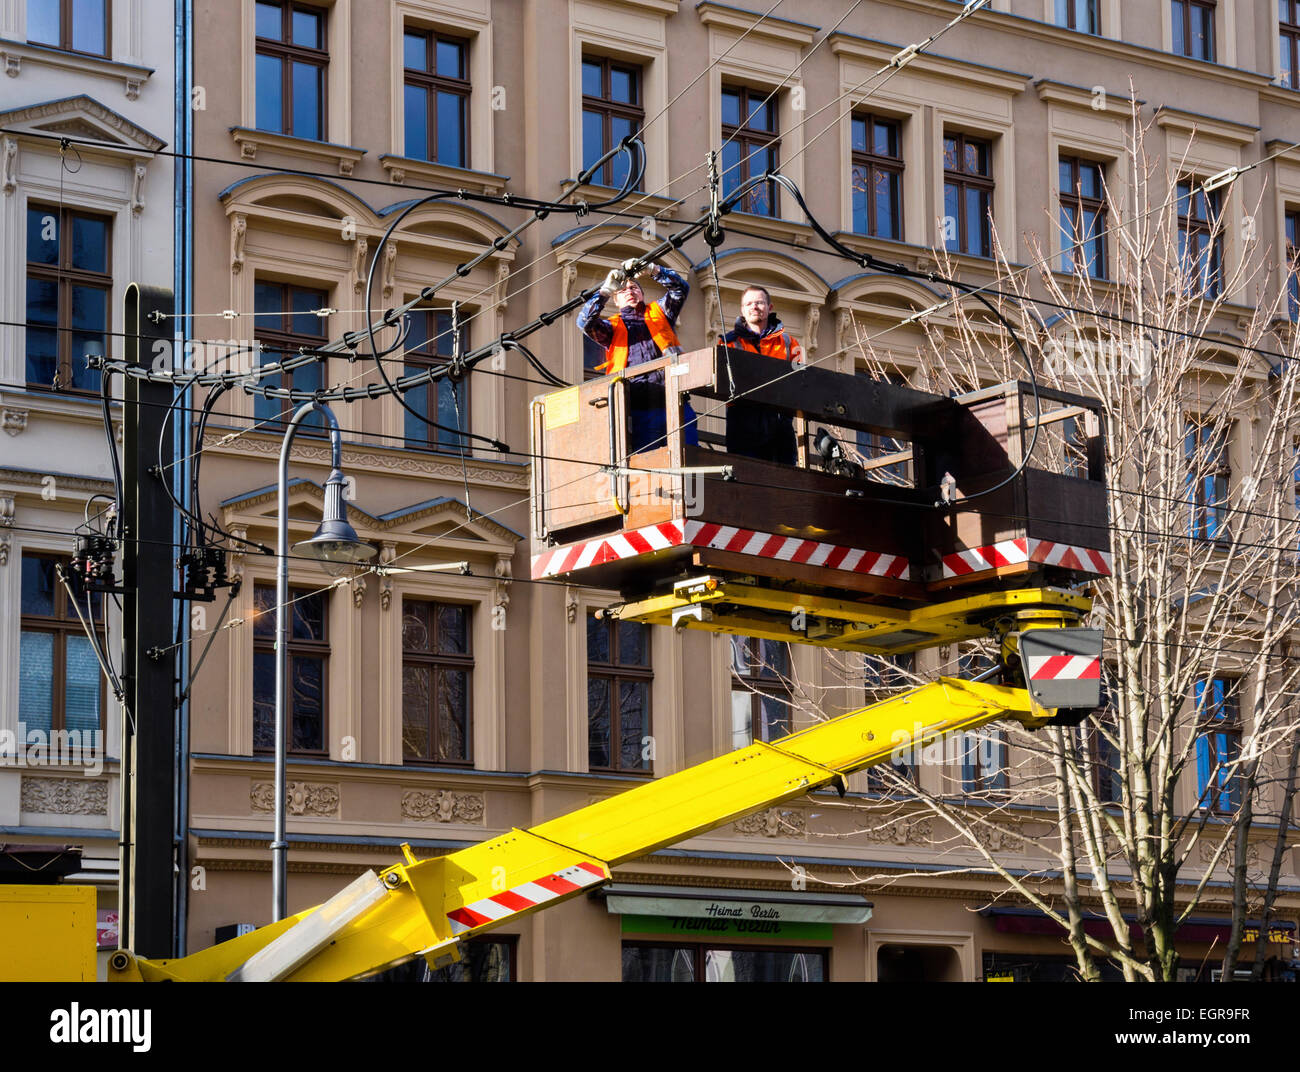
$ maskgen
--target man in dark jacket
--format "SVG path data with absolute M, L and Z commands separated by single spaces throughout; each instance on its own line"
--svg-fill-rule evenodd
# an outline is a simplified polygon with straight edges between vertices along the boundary
M 742 398 L 728 404 L 726 419 L 726 446 L 729 453 L 790 465 L 796 464 L 797 454 L 793 422 L 790 416 Z M 742 295 L 741 315 L 736 322 L 734 330 L 726 335 L 724 341 L 728 346 L 748 350 L 798 365 L 803 363 L 803 351 L 797 340 L 787 332 L 774 311 L 768 290 L 760 286 L 749 286 Z
M 652 278 L 666 289 L 663 299 L 647 305 L 640 284 L 620 269 L 610 271 L 600 289 L 580 310 L 577 323 L 586 336 L 607 350 L 599 372 L 623 372 L 626 368 L 655 360 L 664 354 L 681 353 L 674 327 L 689 291 L 689 283 L 674 271 L 656 264 L 647 267 Z M 667 432 L 663 373 L 657 372 L 628 380 L 629 448 L 631 453 L 665 446 Z M 688 445 L 698 444 L 697 418 L 689 403 L 683 404 L 683 437 Z M 608 320 L 600 315 L 612 295 L 619 311 Z

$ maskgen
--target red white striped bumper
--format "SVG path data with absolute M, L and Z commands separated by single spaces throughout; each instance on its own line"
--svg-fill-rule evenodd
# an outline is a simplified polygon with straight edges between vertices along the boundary
M 943 579 L 953 579 L 995 568 L 1032 562 L 1107 576 L 1112 573 L 1112 557 L 1110 553 L 1094 549 L 1035 539 L 1021 538 L 982 547 L 962 550 L 945 556 L 942 561 Z
M 612 561 L 632 558 L 679 546 L 708 548 L 861 574 L 905 580 L 910 579 L 910 568 L 906 557 L 704 522 L 688 520 L 669 522 L 544 552 L 532 558 L 532 578 L 539 579 L 564 574 Z
M 1076 655 L 1059 654 L 1048 656 L 1029 656 L 1026 660 L 1031 681 L 1096 680 L 1100 679 L 1100 659 Z
M 607 876 L 597 865 L 587 862 L 580 863 L 453 910 L 447 916 L 452 933 L 459 934 L 568 895 L 605 881 Z

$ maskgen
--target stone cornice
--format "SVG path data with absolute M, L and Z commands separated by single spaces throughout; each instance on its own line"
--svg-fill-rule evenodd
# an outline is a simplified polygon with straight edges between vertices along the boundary
M 1164 129 L 1226 141 L 1242 146 L 1252 143 L 1259 134 L 1260 127 L 1191 112 L 1161 104 L 1155 111 L 1156 124 Z
M 622 211 L 634 211 L 664 219 L 676 218 L 682 206 L 679 200 L 663 196 L 651 195 L 634 191 L 617 208 Z M 613 188 L 589 184 L 577 188 L 567 199 L 569 204 L 584 201 L 589 203 L 607 201 L 617 192 Z M 565 183 L 561 183 L 556 186 L 562 190 Z
M 354 471 L 366 470 L 382 475 L 428 479 L 446 479 L 463 485 L 461 464 L 457 458 L 414 451 L 397 450 L 380 452 L 371 447 L 361 448 L 349 443 L 345 432 L 344 447 L 348 469 Z M 232 442 L 213 430 L 204 435 L 203 449 L 231 456 L 278 458 L 282 441 L 280 435 L 244 434 Z M 527 466 L 497 465 L 478 459 L 469 459 L 465 471 L 471 484 L 487 488 L 529 488 L 529 475 Z M 294 459 L 327 467 L 330 461 L 330 450 L 327 444 L 307 443 L 300 438 L 293 446 Z
M 811 44 L 820 27 L 772 16 L 763 17 L 763 13 L 717 3 L 712 0 L 703 0 L 694 7 L 700 22 L 707 26 L 716 26 L 741 33 L 746 33 L 753 38 L 766 38 L 805 46 Z
M 378 158 L 381 165 L 388 172 L 393 184 L 402 185 L 409 181 L 432 184 L 438 189 L 464 189 L 470 192 L 487 195 L 496 195 L 502 193 L 510 177 L 495 174 L 450 166 L 433 162 L 385 154 Z
M 131 100 L 137 99 L 143 86 L 155 72 L 155 68 L 77 53 L 31 43 L 0 39 L 0 63 L 9 77 L 20 78 L 23 62 L 69 70 L 81 76 L 96 75 L 111 79 L 122 79 L 125 97 Z
M 81 145 L 80 151 L 109 153 L 120 152 L 136 156 L 153 153 L 165 147 L 166 142 L 88 95 L 81 95 L 0 111 L 0 125 L 8 129 L 11 136 L 23 139 L 25 134 L 40 134 L 59 133 L 53 121 L 81 118 L 89 125 L 105 131 L 94 145 Z M 108 132 L 120 136 L 119 144 L 113 144 Z M 40 138 L 47 147 L 53 143 L 47 138 Z M 15 128 L 24 126 L 36 128 L 30 131 Z M 69 134 L 75 144 L 78 137 Z
M 1010 93 L 1020 93 L 1030 84 L 1033 76 L 930 53 L 921 53 L 907 63 L 906 69 L 912 71 Z M 887 62 L 903 47 L 845 32 L 837 32 L 828 37 L 832 53 L 880 65 Z
M 231 136 L 239 149 L 241 160 L 255 160 L 260 149 L 336 166 L 341 176 L 351 176 L 356 165 L 366 153 L 365 149 L 233 126 L 230 130 Z
M 1254 89 L 1272 97 L 1278 88 L 1269 75 L 1196 60 L 1152 48 L 1102 36 L 1086 35 L 1045 22 L 996 10 L 984 9 L 974 15 L 972 21 L 1013 35 L 1054 43 L 1072 52 L 1087 51 L 1109 59 L 1118 59 L 1130 65 L 1136 63 L 1180 73 L 1197 75 L 1217 83 L 1230 83 Z M 879 0 L 886 4 L 911 10 L 925 9 L 946 20 L 951 18 L 954 10 L 950 0 Z
M 72 474 L 39 472 L 20 469 L 0 468 L 0 486 L 16 490 L 30 488 L 39 495 L 44 486 L 44 481 L 51 476 L 57 480 L 60 491 L 69 491 L 91 493 L 111 492 L 113 488 L 112 480 Z
M 1035 89 L 1040 99 L 1046 102 L 1067 105 L 1090 111 L 1102 111 L 1096 107 L 1097 94 L 1091 89 L 1045 79 L 1040 79 L 1034 82 Z M 1131 97 L 1127 92 L 1114 92 L 1104 89 L 1107 105 L 1104 114 L 1109 114 L 1113 108 L 1123 107 L 1128 114 L 1124 118 L 1131 120 L 1134 104 L 1140 109 L 1147 101 Z

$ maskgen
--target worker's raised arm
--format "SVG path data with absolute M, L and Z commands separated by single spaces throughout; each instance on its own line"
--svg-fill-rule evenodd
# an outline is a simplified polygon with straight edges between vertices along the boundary
M 658 303 L 670 323 L 675 323 L 689 293 L 690 287 L 686 279 L 674 271 L 661 265 L 655 265 L 651 270 L 652 278 L 665 289 L 665 293 Z
M 609 321 L 603 318 L 601 314 L 608 300 L 621 286 L 624 278 L 621 270 L 615 269 L 608 273 L 599 290 L 584 305 L 578 314 L 577 326 L 584 334 L 603 347 L 608 347 L 613 337 L 613 329 Z

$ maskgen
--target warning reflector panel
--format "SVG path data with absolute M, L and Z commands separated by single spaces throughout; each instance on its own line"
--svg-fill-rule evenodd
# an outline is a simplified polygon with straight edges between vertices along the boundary
M 1036 702 L 1045 708 L 1093 709 L 1100 705 L 1102 631 L 1095 629 L 1032 629 L 1021 634 L 1019 643 L 1027 688 Z

